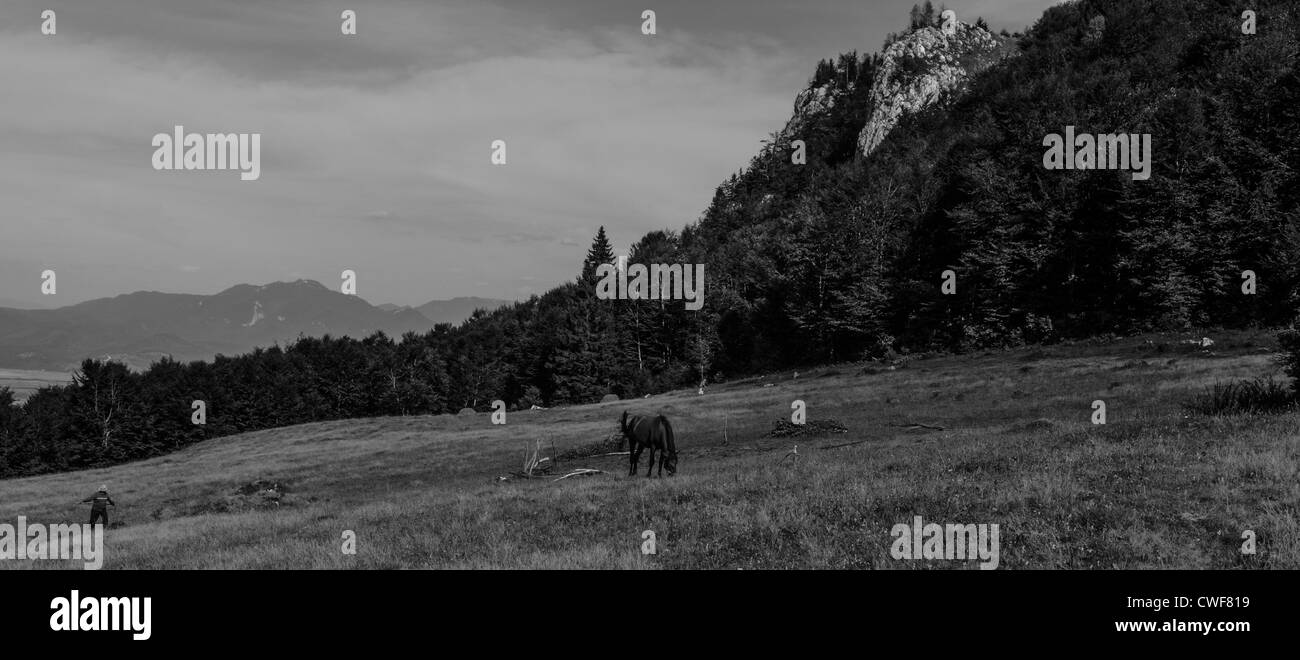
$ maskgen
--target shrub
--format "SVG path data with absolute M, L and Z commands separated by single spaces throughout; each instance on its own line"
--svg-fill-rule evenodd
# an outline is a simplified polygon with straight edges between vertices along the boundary
M 894 70 L 889 81 L 889 85 L 905 85 L 929 73 L 930 63 L 925 58 L 909 54 L 905 54 L 897 58 Z
M 1266 377 L 1214 385 L 1185 405 L 1188 410 L 1205 415 L 1231 415 L 1261 413 L 1277 413 L 1290 411 L 1296 407 L 1296 394 L 1287 383 L 1270 376 Z

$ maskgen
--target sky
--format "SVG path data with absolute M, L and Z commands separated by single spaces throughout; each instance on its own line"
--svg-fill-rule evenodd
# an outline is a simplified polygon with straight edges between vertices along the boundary
M 904 27 L 913 0 L 112 0 L 4 0 L 0 13 L 0 306 L 54 307 L 141 290 L 209 294 L 240 284 L 311 278 L 336 288 L 345 269 L 357 272 L 357 294 L 373 303 L 417 304 L 459 295 L 521 300 L 575 277 L 596 230 L 603 225 L 620 253 L 649 230 L 679 229 L 698 218 L 722 180 L 745 165 L 768 133 L 782 128 L 819 58 L 877 51 L 887 33 Z M 243 182 L 236 172 L 155 171 L 152 138 L 179 125 L 191 133 L 261 133 L 261 178 Z M 956 0 L 948 4 L 967 23 L 982 15 L 994 29 L 1023 30 L 1056 0 Z M 357 35 L 342 35 L 340 13 L 347 8 L 357 12 Z M 57 273 L 57 295 L 41 296 L 41 272 Z M 57 35 L 41 35 L 41 12 L 56 11 Z M 641 11 L 656 11 L 657 35 L 641 34 Z M 506 165 L 491 164 L 494 140 L 506 141 Z

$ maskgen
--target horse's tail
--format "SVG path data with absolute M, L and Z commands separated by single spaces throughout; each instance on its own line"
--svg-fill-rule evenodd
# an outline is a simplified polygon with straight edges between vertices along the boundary
M 675 444 L 673 429 L 668 419 L 664 416 L 660 415 L 658 419 L 663 429 L 663 435 L 666 451 L 671 455 L 675 456 L 677 452 Z

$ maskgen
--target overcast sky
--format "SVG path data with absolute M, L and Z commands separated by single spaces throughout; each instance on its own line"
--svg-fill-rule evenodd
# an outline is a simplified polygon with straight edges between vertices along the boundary
M 876 52 L 886 33 L 903 27 L 913 0 L 151 0 L 5 0 L 0 10 L 0 305 L 57 306 L 139 290 L 212 294 L 234 284 L 310 278 L 336 288 L 344 268 L 358 272 L 358 294 L 373 303 L 417 304 L 454 295 L 522 299 L 577 275 L 585 249 L 602 223 L 620 252 L 649 229 L 679 229 L 700 216 L 718 183 L 748 161 L 765 135 L 782 127 L 818 59 L 851 50 Z M 151 169 L 152 137 L 178 125 L 199 133 L 262 133 L 261 179 L 244 183 L 235 172 L 161 172 Z M 966 22 L 983 15 L 995 28 L 1024 29 L 1056 0 L 959 0 L 949 3 Z M 57 271 L 58 296 L 39 296 L 41 271 Z M 358 11 L 358 35 L 339 33 L 344 8 Z M 643 9 L 657 11 L 658 36 L 639 33 Z M 57 11 L 57 36 L 39 34 L 43 9 Z M 492 141 L 507 141 L 508 165 L 490 164 Z

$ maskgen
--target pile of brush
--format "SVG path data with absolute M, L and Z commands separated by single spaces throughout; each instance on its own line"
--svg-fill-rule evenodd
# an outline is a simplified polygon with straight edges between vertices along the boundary
M 541 455 L 542 440 L 536 440 L 530 445 L 526 443 L 521 470 L 511 473 L 510 477 L 526 479 L 549 476 L 555 461 L 550 457 Z
M 586 476 L 603 473 L 602 469 L 580 468 L 568 472 L 555 479 L 551 472 L 557 460 L 547 456 L 541 456 L 542 440 L 537 440 L 530 444 L 526 443 L 522 465 L 522 469 L 506 475 L 498 476 L 496 481 L 509 481 L 515 479 L 527 479 L 550 478 L 554 481 L 558 481 L 577 476 Z M 560 460 L 596 455 L 595 451 L 578 455 L 571 451 L 560 457 Z M 604 442 L 593 447 L 603 447 L 612 441 L 613 435 Z M 553 443 L 551 453 L 555 453 Z
M 796 424 L 785 419 L 774 420 L 774 428 L 767 433 L 767 437 L 817 436 L 847 433 L 848 429 L 834 419 L 820 420 L 810 420 L 803 424 Z

